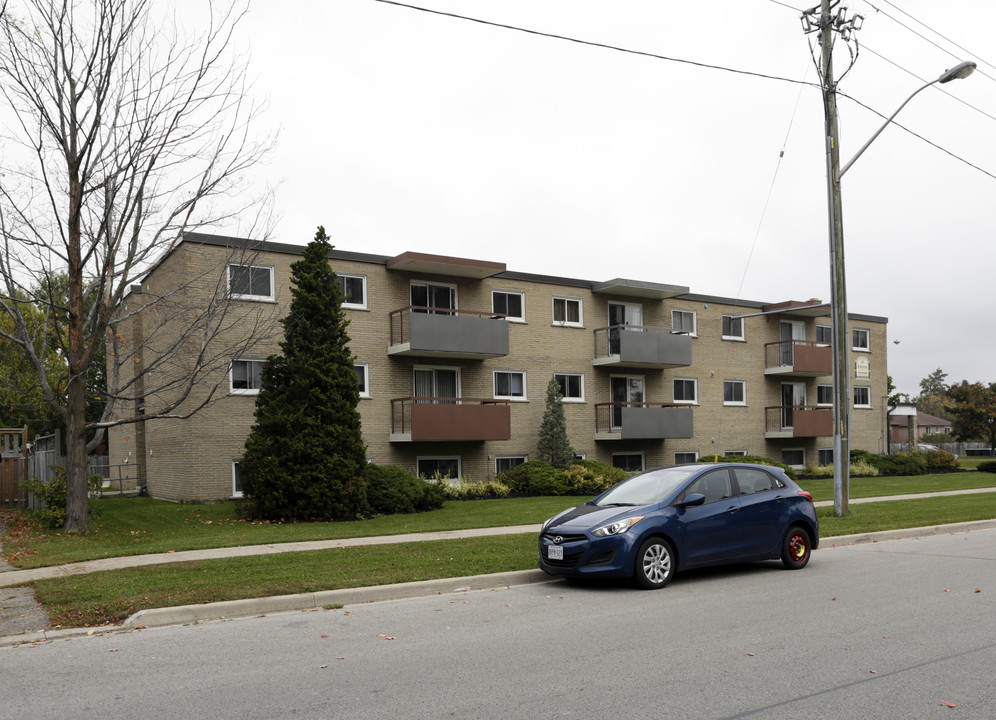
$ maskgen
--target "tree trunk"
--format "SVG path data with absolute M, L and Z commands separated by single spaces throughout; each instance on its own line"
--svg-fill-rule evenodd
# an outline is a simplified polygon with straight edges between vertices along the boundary
M 88 528 L 88 505 L 87 466 L 85 417 L 85 375 L 77 374 L 71 376 L 68 389 L 67 406 L 66 468 L 67 474 L 66 517 L 64 528 L 65 532 L 86 532 Z

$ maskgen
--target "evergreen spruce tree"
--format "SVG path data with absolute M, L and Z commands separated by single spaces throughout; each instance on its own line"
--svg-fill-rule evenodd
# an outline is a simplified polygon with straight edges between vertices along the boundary
M 560 392 L 560 388 L 555 378 L 551 378 L 546 391 L 546 406 L 540 429 L 537 450 L 540 459 L 556 467 L 565 468 L 569 467 L 573 460 L 574 453 L 569 441 L 563 404 L 563 397 Z
M 246 441 L 246 452 L 240 463 L 240 476 L 252 516 L 269 519 L 299 520 L 352 518 L 364 512 L 367 504 L 363 474 L 366 455 L 358 410 L 359 390 L 346 329 L 348 324 L 341 307 L 342 297 L 337 277 L 327 258 L 332 247 L 323 227 L 319 227 L 314 240 L 304 250 L 303 259 L 291 265 L 292 299 L 288 315 L 281 320 L 285 336 L 280 355 L 271 355 L 265 363 L 255 409 L 255 423 Z

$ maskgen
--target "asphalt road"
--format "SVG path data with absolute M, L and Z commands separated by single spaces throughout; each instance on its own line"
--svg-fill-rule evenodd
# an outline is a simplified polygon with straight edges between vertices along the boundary
M 680 575 L 663 591 L 638 591 L 616 585 L 546 584 L 350 606 L 342 608 L 65 639 L 43 644 L 0 648 L 0 718 L 100 718 L 364 718 L 731 718 L 996 718 L 996 530 L 989 530 L 819 550 L 803 572 L 790 572 L 773 562 Z

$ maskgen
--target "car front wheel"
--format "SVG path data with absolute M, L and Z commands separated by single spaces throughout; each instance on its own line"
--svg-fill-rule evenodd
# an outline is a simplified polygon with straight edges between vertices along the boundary
M 650 538 L 643 542 L 639 549 L 636 557 L 635 578 L 637 585 L 644 589 L 659 589 L 667 585 L 674 573 L 675 566 L 673 550 L 667 541 L 661 538 Z
M 807 565 L 811 554 L 811 540 L 807 531 L 800 527 L 794 526 L 786 533 L 783 543 L 781 558 L 784 566 L 789 569 L 802 569 Z

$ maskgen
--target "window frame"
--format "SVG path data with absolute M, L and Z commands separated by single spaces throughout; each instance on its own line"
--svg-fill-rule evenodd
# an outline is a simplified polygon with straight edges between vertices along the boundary
M 745 322 L 743 317 L 737 316 L 730 314 L 722 314 L 721 339 L 728 341 L 746 342 Z M 726 322 L 727 320 L 739 322 L 740 328 L 740 335 L 726 334 Z
M 354 370 L 363 370 L 363 382 L 360 387 L 359 396 L 362 399 L 371 397 L 370 390 L 370 382 L 369 363 L 363 362 L 354 362 Z
M 832 326 L 817 324 L 815 327 L 815 342 L 821 346 L 825 345 L 828 346 L 832 344 L 832 339 L 833 335 L 832 330 Z M 821 331 L 825 331 L 829 339 L 824 340 L 820 340 Z
M 254 263 L 228 263 L 226 266 L 226 287 L 228 291 L 228 296 L 233 299 L 261 302 L 275 302 L 275 271 L 274 266 Z M 248 284 L 250 293 L 237 293 L 232 291 L 232 268 L 244 268 L 248 269 L 249 275 Z M 252 287 L 252 270 L 265 270 L 269 278 L 269 290 L 267 295 L 259 295 L 251 293 Z
M 241 481 L 238 470 L 239 462 L 238 460 L 232 461 L 232 492 L 231 496 L 233 499 L 238 498 L 244 498 L 244 492 L 241 487 Z
M 526 323 L 526 300 L 524 291 L 519 291 L 496 289 L 491 289 L 492 312 L 496 313 L 500 312 L 495 308 L 495 294 L 508 295 L 514 295 L 519 296 L 520 302 L 521 314 L 518 316 L 502 313 L 505 315 L 504 319 L 509 322 Z
M 747 406 L 746 395 L 746 381 L 742 380 L 724 380 L 723 393 L 723 406 L 742 407 Z M 727 400 L 726 395 L 727 385 L 729 384 L 739 385 L 741 392 L 741 400 Z
M 493 395 L 494 399 L 503 399 L 515 402 L 524 402 L 528 401 L 527 384 L 527 371 L 518 370 L 496 369 L 493 372 Z M 497 379 L 499 374 L 512 375 L 517 375 L 521 376 L 522 390 L 522 395 L 498 394 Z
M 853 388 L 853 408 L 872 408 L 871 399 L 871 387 L 866 385 L 855 385 Z M 858 395 L 859 391 L 863 391 L 863 394 L 867 394 L 867 403 L 858 403 Z
M 676 404 L 699 405 L 698 388 L 698 383 L 697 378 L 685 378 L 677 377 L 672 379 L 672 398 L 674 403 Z M 680 382 L 682 383 L 691 382 L 694 389 L 694 394 L 695 396 L 693 400 L 681 399 L 677 399 L 677 393 L 675 392 L 677 388 L 676 383 Z
M 229 371 L 229 394 L 234 395 L 246 395 L 251 396 L 258 395 L 260 388 L 258 387 L 236 388 L 234 384 L 234 368 L 236 363 L 259 364 L 259 375 L 261 376 L 262 368 L 265 363 L 265 359 L 254 358 L 250 357 L 240 357 L 238 358 L 233 358 L 230 364 Z M 251 382 L 254 373 L 247 373 L 247 382 Z M 261 377 L 260 378 L 260 386 L 261 384 Z
M 583 312 L 583 299 L 578 297 L 561 295 L 554 295 L 552 299 L 551 311 L 552 325 L 558 327 L 573 327 L 582 328 L 584 323 Z M 566 319 L 569 315 L 567 311 L 567 303 L 576 302 L 578 306 L 578 318 L 577 322 Z M 556 308 L 558 301 L 564 302 L 564 315 L 565 319 L 561 321 L 556 320 Z
M 689 464 L 698 462 L 699 456 L 698 451 L 675 451 L 673 455 L 674 464 Z M 693 459 L 689 461 L 687 460 L 679 460 L 678 457 L 680 455 L 689 455 L 693 456 Z
M 453 485 L 458 484 L 462 476 L 462 456 L 429 455 L 431 456 L 418 456 L 416 459 L 416 476 L 431 481 L 434 479 L 421 474 L 420 464 L 423 462 L 436 461 L 456 461 L 457 477 L 444 478 L 440 481 Z
M 671 308 L 671 328 L 673 332 L 675 331 L 684 333 L 691 337 L 697 337 L 697 311 L 693 309 L 677 308 Z M 691 315 L 692 321 L 691 323 L 692 327 L 691 331 L 677 328 L 675 321 L 675 313 L 678 313 Z
M 348 309 L 359 309 L 363 310 L 367 309 L 367 280 L 366 276 L 362 274 L 343 272 L 337 272 L 336 275 L 340 280 L 351 279 L 359 279 L 361 282 L 361 292 L 362 298 L 361 302 L 357 303 L 350 302 L 346 300 L 345 282 L 340 283 L 340 290 L 342 294 L 342 300 L 341 307 Z
M 615 467 L 626 470 L 628 472 L 641 472 L 646 469 L 646 462 L 645 453 L 642 451 L 636 451 L 632 452 L 615 452 L 611 454 L 611 464 Z M 624 468 L 615 464 L 615 457 L 640 457 L 640 467 L 636 470 L 629 470 L 628 468 Z
M 851 335 L 852 333 L 852 351 L 859 352 L 870 352 L 870 330 L 863 328 L 852 328 Z M 865 344 L 864 347 L 857 345 L 857 339 L 859 334 L 863 334 Z
M 833 385 L 817 384 L 816 388 L 817 392 L 816 396 L 817 398 L 817 407 L 831 407 L 833 404 Z M 820 398 L 821 390 L 829 390 L 829 401 L 820 402 Z
M 787 447 L 782 449 L 781 462 L 784 464 L 788 465 L 794 469 L 804 468 L 806 464 L 806 449 L 803 447 Z M 793 464 L 785 461 L 785 452 L 798 452 L 802 453 L 802 462 L 799 464 Z
M 817 462 L 818 466 L 822 467 L 826 466 L 833 465 L 834 448 L 818 448 L 817 451 L 818 455 L 817 458 Z M 829 456 L 828 462 L 822 462 L 821 459 L 827 453 Z
M 576 397 L 563 395 L 563 403 L 582 403 L 586 402 L 585 397 L 585 380 L 584 373 L 566 372 L 553 372 L 554 379 L 557 379 L 557 376 L 572 377 L 579 377 L 580 396 Z M 564 388 L 568 387 L 566 381 L 564 384 Z
M 744 457 L 748 455 L 747 449 L 731 449 L 729 450 L 724 450 L 723 456 L 738 457 Z
M 504 472 L 518 465 L 528 461 L 528 454 L 522 454 L 518 455 L 505 455 L 495 456 L 494 460 L 495 464 L 495 474 L 496 476 L 502 472 Z M 499 462 L 503 460 L 507 461 L 510 460 L 518 460 L 520 461 L 502 471 L 499 467 Z

